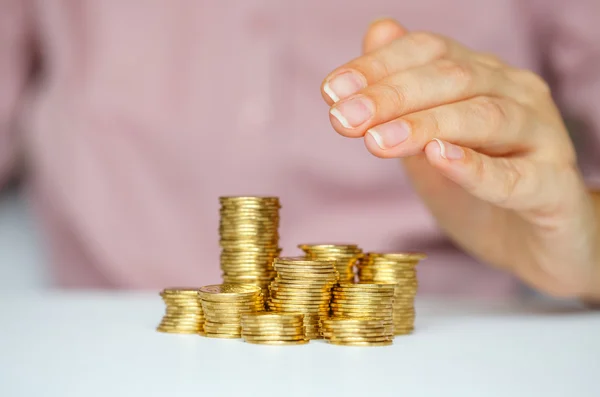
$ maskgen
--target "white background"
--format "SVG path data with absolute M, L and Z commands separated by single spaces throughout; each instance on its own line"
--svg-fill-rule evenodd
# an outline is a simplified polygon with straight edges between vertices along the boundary
M 34 223 L 22 194 L 15 187 L 5 191 L 0 192 L 0 289 L 37 289 L 44 288 L 49 284 L 46 269 L 43 265 L 43 256 L 41 252 L 39 239 L 35 230 Z

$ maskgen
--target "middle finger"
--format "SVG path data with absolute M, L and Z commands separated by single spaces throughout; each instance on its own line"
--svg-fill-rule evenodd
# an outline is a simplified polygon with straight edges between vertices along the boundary
M 363 89 L 359 93 L 337 103 L 330 109 L 331 123 L 340 134 L 349 137 L 362 137 L 369 128 L 407 114 L 482 95 L 491 96 L 513 96 L 522 89 L 505 77 L 503 70 L 469 60 L 458 60 L 440 59 L 424 66 L 399 72 Z

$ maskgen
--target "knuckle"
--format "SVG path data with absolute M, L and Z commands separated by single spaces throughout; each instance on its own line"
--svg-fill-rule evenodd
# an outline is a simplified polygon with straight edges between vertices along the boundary
M 416 48 L 425 48 L 432 53 L 435 57 L 440 58 L 445 56 L 450 52 L 450 47 L 448 43 L 445 39 L 440 36 L 427 32 L 416 32 L 408 34 L 406 39 L 412 41 Z
M 373 76 L 386 76 L 390 74 L 391 70 L 390 66 L 385 58 L 378 53 L 372 53 L 371 55 L 367 56 L 365 65 Z
M 524 73 L 524 78 L 528 81 L 530 86 L 532 87 L 538 92 L 542 94 L 551 94 L 551 89 L 549 85 L 542 77 L 537 74 L 529 70 L 525 70 L 521 72 Z
M 515 165 L 514 162 L 510 162 L 509 160 L 504 160 L 506 163 L 506 171 L 505 176 L 497 203 L 501 205 L 509 202 L 515 195 L 517 191 L 523 175 L 520 168 Z
M 357 71 L 365 76 L 369 82 L 374 82 L 390 74 L 391 70 L 385 58 L 380 54 L 373 52 L 365 55 L 359 59 L 352 62 L 347 66 Z
M 401 119 L 405 122 L 413 133 L 411 139 L 417 142 L 421 142 L 424 146 L 434 138 L 442 136 L 441 127 L 441 121 L 438 116 L 438 115 L 433 112 L 424 112 L 406 116 Z
M 477 156 L 472 156 L 473 177 L 469 179 L 466 188 L 470 190 L 476 190 L 483 186 L 485 181 L 487 172 L 487 168 L 485 163 L 482 159 Z
M 375 98 L 377 103 L 383 103 L 387 105 L 385 106 L 399 111 L 405 107 L 407 102 L 406 100 L 407 96 L 407 87 L 403 85 L 394 84 L 383 82 L 373 87 L 373 95 Z
M 541 76 L 534 72 L 529 70 L 523 69 L 507 69 L 506 71 L 508 78 L 527 89 L 527 91 L 536 95 L 551 95 L 551 89 L 549 85 Z
M 508 117 L 504 106 L 496 99 L 489 97 L 479 97 L 472 102 L 471 112 L 474 116 L 484 121 L 489 126 L 491 131 L 497 131 Z
M 480 62 L 488 66 L 494 67 L 497 68 L 504 66 L 504 63 L 500 58 L 493 54 L 489 53 L 481 53 L 477 57 Z
M 466 90 L 470 87 L 472 83 L 474 78 L 474 74 L 472 69 L 468 64 L 449 59 L 441 59 L 436 62 L 436 67 L 439 73 L 446 77 L 452 81 L 457 85 L 461 87 Z

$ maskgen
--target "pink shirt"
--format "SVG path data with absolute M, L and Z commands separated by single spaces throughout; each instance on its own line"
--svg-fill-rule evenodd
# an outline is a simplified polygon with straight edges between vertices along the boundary
M 397 160 L 380 160 L 368 154 L 362 141 L 341 138 L 329 126 L 327 108 L 319 94 L 320 82 L 329 71 L 360 54 L 360 42 L 370 19 L 386 15 L 397 18 L 410 29 L 430 30 L 448 35 L 477 50 L 493 52 L 516 66 L 552 72 L 552 84 L 565 113 L 580 120 L 574 139 L 587 160 L 583 165 L 590 182 L 599 170 L 600 104 L 600 3 L 596 0 L 378 0 L 360 1 L 338 0 L 0 0 L 0 179 L 5 179 L 18 157 L 24 159 L 36 213 L 46 237 L 50 263 L 58 284 L 65 287 L 158 288 L 174 285 L 200 285 L 219 281 L 218 197 L 224 195 L 278 195 L 282 202 L 281 242 L 285 254 L 296 254 L 298 242 L 357 242 L 366 250 L 425 250 L 431 257 L 420 266 L 421 286 L 424 292 L 494 294 L 515 291 L 513 279 L 470 260 L 450 245 L 409 186 Z M 29 74 L 35 59 L 38 66 L 36 75 Z

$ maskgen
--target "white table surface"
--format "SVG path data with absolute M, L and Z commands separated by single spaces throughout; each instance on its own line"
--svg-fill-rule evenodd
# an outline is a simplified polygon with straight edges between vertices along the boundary
M 339 347 L 315 341 L 303 346 L 272 347 L 246 344 L 238 340 L 211 339 L 193 335 L 159 334 L 154 330 L 163 313 L 163 304 L 157 294 L 52 292 L 26 293 L 0 293 L 0 396 L 86 396 L 270 396 L 413 396 L 470 397 L 600 396 L 600 314 L 556 304 L 528 304 L 419 300 L 417 307 L 417 331 L 414 335 L 396 338 L 394 346 L 374 348 Z

